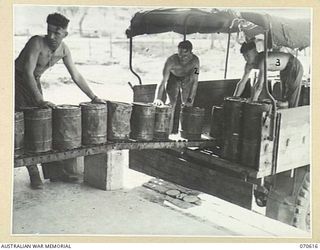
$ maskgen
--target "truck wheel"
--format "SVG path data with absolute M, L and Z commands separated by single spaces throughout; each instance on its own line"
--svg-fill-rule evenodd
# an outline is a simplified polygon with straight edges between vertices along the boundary
M 265 207 L 267 203 L 267 199 L 269 190 L 265 187 L 261 186 L 257 186 L 255 190 L 254 191 L 254 195 L 256 203 L 259 207 Z
M 306 231 L 310 231 L 310 174 L 308 171 L 305 175 L 300 187 L 298 191 L 297 197 L 295 203 L 294 215 L 293 220 L 293 226 L 303 230 Z

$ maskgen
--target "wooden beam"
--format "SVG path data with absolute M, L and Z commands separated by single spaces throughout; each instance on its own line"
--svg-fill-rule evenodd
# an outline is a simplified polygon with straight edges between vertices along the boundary
M 251 209 L 253 197 L 253 192 L 255 184 L 250 183 L 209 168 L 187 161 L 182 158 L 178 158 L 175 154 L 171 155 L 168 151 L 158 150 L 131 150 L 129 153 L 129 168 L 156 177 L 190 188 L 214 195 L 228 201 L 246 208 Z
M 223 159 L 218 156 L 211 154 L 207 154 L 200 152 L 202 151 L 197 150 L 185 149 L 185 154 L 200 161 L 205 162 L 208 164 L 212 165 L 212 167 L 219 168 L 228 170 L 237 174 L 243 178 L 244 180 L 248 177 L 256 178 L 260 178 L 264 176 L 260 176 L 259 172 L 251 168 L 246 167 L 240 164 L 232 162 L 228 160 Z
M 215 141 L 206 139 L 204 140 L 199 140 L 191 141 L 183 140 L 175 141 L 171 140 L 165 141 L 141 142 L 136 141 L 118 142 L 109 142 L 106 144 L 89 146 L 85 146 L 78 148 L 61 152 L 57 151 L 52 151 L 44 153 L 31 154 L 27 154 L 20 156 L 14 158 L 14 168 L 18 167 L 35 164 L 63 160 L 77 157 L 82 156 L 86 156 L 104 153 L 106 153 L 110 150 L 136 149 L 148 149 L 171 148 L 198 147 L 201 146 L 208 146 L 212 145 Z

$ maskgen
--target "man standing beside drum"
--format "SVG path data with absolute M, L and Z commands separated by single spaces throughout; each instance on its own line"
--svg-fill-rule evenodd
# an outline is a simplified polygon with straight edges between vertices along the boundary
M 289 107 L 290 108 L 298 106 L 300 94 L 301 86 L 301 82 L 303 74 L 303 67 L 301 63 L 297 58 L 290 54 L 281 52 L 269 52 L 267 59 L 267 67 L 269 71 L 280 71 L 280 78 L 282 85 L 282 101 L 288 101 Z M 264 53 L 262 52 L 258 53 L 254 41 L 250 41 L 250 42 L 242 44 L 240 51 L 243 55 L 246 62 L 243 78 L 238 82 L 233 96 L 240 96 L 244 90 L 247 81 L 250 73 L 252 69 L 258 69 L 259 73 L 257 82 L 253 85 L 253 89 L 251 97 L 251 101 L 257 101 L 261 92 L 263 88 L 264 74 Z
M 198 84 L 199 66 L 200 68 L 199 58 L 195 55 L 192 52 L 193 47 L 190 41 L 186 40 L 179 43 L 178 48 L 178 53 L 172 55 L 167 59 L 163 69 L 163 76 L 162 81 L 158 85 L 156 89 L 155 96 L 154 104 L 158 106 L 164 105 L 163 98 L 164 91 L 168 94 L 169 101 L 169 105 L 171 105 L 173 110 L 170 127 L 173 128 L 173 123 L 174 111 L 176 106 L 179 90 L 181 94 L 181 101 L 182 105 L 187 106 L 193 106 L 194 99 L 197 91 Z
M 68 35 L 67 28 L 69 21 L 66 17 L 58 13 L 48 15 L 47 20 L 47 36 L 35 36 L 31 37 L 15 61 L 15 111 L 25 107 L 34 107 L 53 108 L 56 106 L 52 103 L 44 100 L 41 87 L 40 80 L 41 75 L 49 68 L 55 64 L 61 59 L 69 72 L 73 80 L 82 91 L 95 103 L 106 103 L 97 97 L 91 90 L 83 77 L 78 71 L 73 63 L 69 49 L 67 45 L 62 40 Z M 39 175 L 38 169 L 36 165 L 27 166 L 30 177 L 31 187 L 35 189 L 40 189 L 43 185 Z M 64 170 L 59 171 L 60 175 L 58 179 L 64 181 L 72 181 L 77 180 L 66 173 Z

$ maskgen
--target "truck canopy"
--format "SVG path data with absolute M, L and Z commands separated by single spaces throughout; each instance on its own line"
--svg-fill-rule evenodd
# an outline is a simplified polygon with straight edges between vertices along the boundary
M 272 16 L 268 14 L 249 12 L 236 12 L 230 9 L 224 10 L 212 9 L 210 12 L 209 9 L 187 8 L 159 8 L 161 9 L 148 10 L 137 12 L 132 19 L 130 27 L 126 31 L 128 38 L 145 34 L 154 34 L 168 32 L 175 32 L 181 34 L 204 33 L 233 33 L 243 31 L 248 39 L 252 38 L 268 30 L 272 43 L 272 47 L 287 47 L 293 49 L 303 49 L 310 46 L 310 19 L 292 19 Z

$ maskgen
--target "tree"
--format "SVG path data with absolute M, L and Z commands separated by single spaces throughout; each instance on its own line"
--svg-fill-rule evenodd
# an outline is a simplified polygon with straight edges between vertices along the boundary
M 67 16 L 71 16 L 73 19 L 78 20 L 78 27 L 80 35 L 81 36 L 83 36 L 83 23 L 88 13 L 88 7 L 58 7 L 57 10 L 62 14 Z

